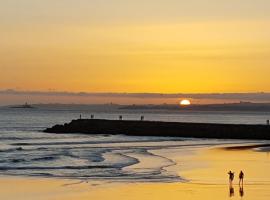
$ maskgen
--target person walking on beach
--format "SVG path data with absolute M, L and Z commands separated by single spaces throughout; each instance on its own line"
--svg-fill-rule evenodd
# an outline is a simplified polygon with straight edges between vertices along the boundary
M 244 175 L 243 171 L 241 170 L 239 174 L 239 185 L 243 185 Z
M 228 173 L 229 177 L 229 181 L 230 185 L 231 185 L 234 179 L 234 172 L 230 171 Z

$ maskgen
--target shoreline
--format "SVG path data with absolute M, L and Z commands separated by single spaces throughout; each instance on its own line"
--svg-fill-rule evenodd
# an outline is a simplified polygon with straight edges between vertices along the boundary
M 159 199 L 161 200 L 170 199 L 174 200 L 179 199 L 188 199 L 192 200 L 203 199 L 215 199 L 226 200 L 231 197 L 243 197 L 249 199 L 265 200 L 269 199 L 269 193 L 270 183 L 266 182 L 269 178 L 269 173 L 264 174 L 268 167 L 264 153 L 244 150 L 236 153 L 240 160 L 236 160 L 232 157 L 235 153 L 221 148 L 211 147 L 196 150 L 197 153 L 189 155 L 185 160 L 177 155 L 170 155 L 176 158 L 182 163 L 178 171 L 181 175 L 191 181 L 187 182 L 182 182 L 168 183 L 164 182 L 150 183 L 124 182 L 99 181 L 89 180 L 83 181 L 68 179 L 45 178 L 37 177 L 5 176 L 0 176 L 0 197 L 4 199 L 15 200 L 19 199 L 36 200 L 66 200 L 79 199 L 83 200 L 94 199 L 106 200 L 109 199 L 114 200 Z M 228 166 L 237 173 L 243 166 L 247 176 L 244 188 L 244 193 L 240 193 L 238 184 L 236 179 L 233 186 L 229 187 L 227 179 L 227 174 Z M 190 167 L 193 162 L 200 164 L 196 168 Z M 185 168 L 185 165 L 189 165 L 189 168 Z M 202 167 L 201 163 L 206 163 Z
M 172 122 L 150 121 L 142 121 L 120 120 L 87 119 L 77 119 L 63 125 L 56 125 L 50 128 L 48 128 L 43 132 L 52 133 L 71 133 L 94 134 L 100 134 L 105 135 L 109 134 L 113 135 L 120 134 L 134 136 L 150 136 L 175 137 L 198 138 L 232 139 L 249 139 L 270 140 L 270 125 L 225 124 L 203 123 L 192 123 Z

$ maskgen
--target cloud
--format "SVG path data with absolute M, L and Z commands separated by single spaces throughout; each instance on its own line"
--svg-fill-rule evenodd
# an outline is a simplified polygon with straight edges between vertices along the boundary
M 196 93 L 198 94 L 180 93 L 169 94 L 161 93 L 105 93 L 78 92 L 54 91 L 22 91 L 10 89 L 0 90 L 0 95 L 7 95 L 26 96 L 24 95 L 31 96 L 53 96 L 58 97 L 56 96 L 69 97 L 91 97 L 114 98 L 134 98 L 143 99 L 152 98 L 150 99 L 156 98 L 160 99 L 161 98 L 167 99 L 184 98 L 201 99 L 226 100 L 233 100 L 264 101 L 270 101 L 270 93 L 259 92 L 257 93 Z

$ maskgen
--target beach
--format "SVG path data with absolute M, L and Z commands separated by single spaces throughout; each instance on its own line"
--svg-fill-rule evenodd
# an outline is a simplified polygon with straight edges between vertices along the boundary
M 270 200 L 270 49 L 270 0 L 191 0 L 187 1 L 171 0 L 149 0 L 143 1 L 113 0 L 0 0 L 0 151 L 0 200 L 231 200 Z
M 193 200 L 198 199 L 252 199 L 265 200 L 270 198 L 270 174 L 268 171 L 270 164 L 269 153 L 261 149 L 250 149 L 230 150 L 223 148 L 231 145 L 224 145 L 226 146 L 200 148 L 181 158 L 172 152 L 168 156 L 169 152 L 165 150 L 162 154 L 174 159 L 180 164 L 167 167 L 176 169 L 165 169 L 168 170 L 178 170 L 184 180 L 177 182 L 153 182 L 155 183 L 105 180 L 81 180 L 46 178 L 15 177 L 3 176 L 0 179 L 0 193 L 1 199 L 46 200 L 97 199 L 103 200 L 110 199 L 115 199 L 119 200 L 130 199 L 187 199 Z M 228 169 L 236 172 L 236 178 L 233 185 L 234 193 L 230 194 L 227 173 Z M 237 174 L 240 170 L 244 170 L 246 175 L 243 188 L 244 190 L 240 195 L 238 183 Z
M 268 155 L 269 147 L 269 142 L 261 140 L 206 139 L 196 138 L 144 136 L 78 134 L 64 134 L 44 133 L 43 130 L 56 124 L 63 124 L 69 122 L 81 113 L 85 116 L 90 116 L 95 111 L 74 108 L 62 109 L 52 107 L 27 110 L 22 110 L 2 108 L 0 114 L 0 198 L 8 200 L 69 200 L 78 199 L 82 200 L 95 199 L 104 200 L 111 199 L 115 200 L 140 199 L 144 200 L 153 199 L 206 199 L 270 199 L 270 175 L 268 171 L 270 163 Z M 240 124 L 244 118 L 246 124 L 253 124 L 253 119 L 263 119 L 269 113 L 247 113 L 243 112 L 229 113 L 203 113 L 144 113 L 147 119 L 154 121 L 180 121 L 185 118 L 189 122 L 204 122 L 215 123 L 217 118 L 221 123 L 231 123 Z M 138 113 L 119 113 L 119 111 L 101 112 L 94 114 L 98 118 L 115 119 L 120 115 L 132 120 L 138 118 Z M 240 197 L 237 177 L 240 170 L 244 171 L 245 175 L 244 190 L 244 196 Z M 235 171 L 234 196 L 230 197 L 228 179 L 228 170 Z

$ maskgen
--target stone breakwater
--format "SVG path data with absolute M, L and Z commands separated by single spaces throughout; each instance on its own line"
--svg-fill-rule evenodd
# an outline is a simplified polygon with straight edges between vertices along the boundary
M 73 120 L 69 123 L 62 125 L 56 125 L 50 128 L 48 128 L 43 132 L 52 133 L 71 133 L 94 134 L 121 134 L 135 136 L 155 136 L 182 137 L 203 138 L 238 139 L 261 139 L 270 140 L 270 126 L 264 125 L 251 125 L 229 124 L 186 123 L 172 122 L 144 121 L 135 121 L 113 120 L 91 119 L 79 119 L 77 120 Z

